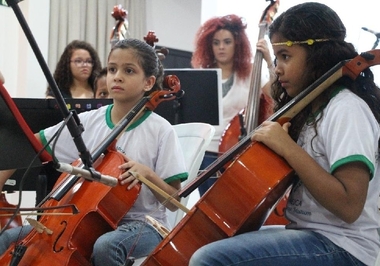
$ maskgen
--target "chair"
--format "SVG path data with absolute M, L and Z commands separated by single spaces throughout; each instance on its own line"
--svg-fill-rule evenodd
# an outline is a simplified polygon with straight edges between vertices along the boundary
M 209 124 L 203 123 L 181 123 L 173 126 L 177 133 L 183 153 L 185 160 L 187 169 L 189 174 L 188 179 L 182 183 L 182 187 L 193 180 L 198 174 L 199 169 L 203 159 L 205 152 L 213 137 L 215 132 L 215 128 Z M 168 218 L 170 223 L 173 227 L 182 219 L 185 213 L 180 209 L 175 212 L 167 211 Z M 186 206 L 189 200 L 189 196 L 185 198 L 181 198 L 181 203 Z
M 181 184 L 183 186 L 197 177 L 200 166 L 207 148 L 210 143 L 213 136 L 215 132 L 215 128 L 209 124 L 205 123 L 197 123 L 186 123 L 178 124 L 173 126 L 176 130 L 183 153 L 185 159 L 187 170 L 189 175 L 187 180 Z M 172 212 L 169 210 L 167 210 L 168 219 L 170 223 L 173 227 L 182 219 L 185 214 L 182 210 L 178 209 L 176 212 Z M 135 260 L 134 265 L 140 265 L 147 257 L 143 257 Z M 180 203 L 186 206 L 188 202 L 189 196 L 185 198 L 181 198 Z

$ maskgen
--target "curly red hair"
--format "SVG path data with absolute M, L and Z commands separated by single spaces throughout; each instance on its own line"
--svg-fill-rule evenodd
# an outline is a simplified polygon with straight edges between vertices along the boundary
M 224 29 L 231 32 L 235 39 L 235 44 L 234 63 L 233 68 L 239 78 L 245 79 L 250 75 L 252 66 L 251 60 L 252 58 L 252 53 L 251 46 L 245 31 L 247 26 L 239 16 L 232 14 L 221 17 L 215 17 L 208 20 L 200 27 L 196 35 L 195 48 L 192 58 L 191 63 L 194 68 L 210 68 L 214 67 L 215 59 L 212 48 L 212 41 L 214 34 L 219 30 Z

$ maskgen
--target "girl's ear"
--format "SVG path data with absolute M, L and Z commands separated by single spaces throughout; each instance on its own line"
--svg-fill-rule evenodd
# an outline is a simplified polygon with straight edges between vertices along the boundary
M 156 77 L 155 76 L 151 76 L 147 78 L 145 83 L 144 90 L 146 91 L 150 91 L 153 87 L 156 81 Z

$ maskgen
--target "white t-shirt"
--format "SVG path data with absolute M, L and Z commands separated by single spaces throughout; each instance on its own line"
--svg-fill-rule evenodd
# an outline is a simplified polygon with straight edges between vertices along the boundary
M 379 125 L 368 106 L 365 102 L 349 90 L 344 89 L 331 99 L 323 111 L 323 117 L 318 123 L 318 133 L 316 137 L 313 126 L 305 126 L 299 138 L 298 142 L 327 172 L 332 173 L 340 166 L 350 162 L 359 161 L 366 164 L 371 173 L 367 198 L 363 211 L 359 218 L 352 224 L 346 223 L 324 208 L 315 200 L 304 185 L 300 182 L 293 186 L 287 205 L 286 216 L 291 222 L 286 228 L 313 230 L 322 234 L 336 244 L 349 252 L 363 262 L 369 265 L 373 265 L 379 252 L 379 237 L 377 231 L 380 225 L 380 218 L 377 205 L 380 191 L 380 174 L 378 164 L 378 142 L 380 135 Z
M 170 182 L 178 179 L 182 181 L 187 179 L 187 172 L 181 148 L 175 131 L 168 121 L 155 113 L 151 112 L 146 112 L 143 117 L 136 121 L 121 135 L 116 144 L 116 149 L 120 152 L 124 154 L 130 159 L 136 161 L 149 167 L 160 177 L 167 182 Z M 100 108 L 96 110 L 80 113 L 79 118 L 85 129 L 82 135 L 83 141 L 90 152 L 96 149 L 101 142 L 108 136 L 114 127 L 110 116 L 113 105 L 109 105 Z M 166 208 L 158 201 L 148 187 L 142 185 L 139 195 L 135 203 L 125 216 L 121 222 L 128 220 L 145 220 L 145 215 L 148 214 L 166 226 L 169 227 L 165 211 Z M 54 156 L 61 162 L 70 163 L 75 161 L 79 158 L 77 149 L 66 126 L 56 143 Z M 55 133 L 61 124 L 40 131 L 40 135 L 44 145 Z

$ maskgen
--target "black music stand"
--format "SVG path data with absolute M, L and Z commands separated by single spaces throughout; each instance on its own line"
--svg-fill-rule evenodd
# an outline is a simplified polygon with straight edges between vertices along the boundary
M 2 96 L 0 99 L 0 110 L 1 114 L 0 119 L 0 170 L 20 168 L 27 168 L 32 161 L 36 155 L 36 153 L 31 144 L 28 138 L 18 122 L 16 118 L 12 112 L 7 104 L 5 99 Z M 38 158 L 32 165 L 34 167 L 42 165 Z M 5 90 L 5 88 L 0 84 L 0 90 Z
M 186 68 L 184 69 L 165 69 L 165 75 L 174 75 L 179 78 L 182 90 L 184 91 L 184 95 L 178 99 L 171 101 L 160 103 L 154 111 L 168 120 L 173 125 L 181 123 L 199 122 L 208 123 L 212 125 L 220 125 L 223 118 L 222 115 L 222 96 L 221 69 L 194 69 Z
M 6 184 L 3 189 L 9 191 L 20 190 L 18 182 L 25 173 L 25 171 L 29 168 L 29 176 L 37 177 L 42 167 L 42 160 L 47 161 L 51 159 L 45 150 L 41 156 L 37 156 L 37 151 L 42 149 L 42 145 L 36 141 L 33 133 L 23 118 L 12 99 L 2 84 L 0 84 L 0 110 L 1 114 L 0 119 L 0 170 L 13 169 L 17 169 L 13 176 L 8 179 Z M 30 179 L 30 182 L 37 182 L 31 178 L 26 178 L 26 180 Z

